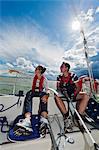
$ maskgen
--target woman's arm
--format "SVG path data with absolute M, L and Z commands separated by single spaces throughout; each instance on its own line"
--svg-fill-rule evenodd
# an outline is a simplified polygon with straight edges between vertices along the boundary
M 49 96 L 50 92 L 48 83 L 48 79 L 46 77 L 44 80 L 44 88 L 47 95 Z

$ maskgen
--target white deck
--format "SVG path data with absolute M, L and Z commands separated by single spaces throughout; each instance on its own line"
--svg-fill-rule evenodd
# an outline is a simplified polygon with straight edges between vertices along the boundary
M 3 143 L 8 142 L 7 137 L 6 139 L 6 134 L 4 134 L 0 132 L 0 145 L 0 150 L 34 150 L 32 149 L 41 150 L 51 150 L 51 142 L 50 135 L 47 135 L 46 138 L 42 139 L 40 139 L 28 141 L 17 143 L 2 144 Z M 71 149 L 78 150 L 94 150 L 93 145 L 87 133 L 82 134 L 81 132 L 73 132 L 75 133 L 70 133 L 66 135 L 69 136 L 73 138 L 75 142 L 74 144 L 67 143 L 65 140 L 64 150 L 73 150 Z M 24 98 L 23 96 L 21 99 L 22 100 L 22 104 L 20 108 L 18 105 L 18 107 L 16 106 L 13 108 L 4 112 L 0 113 L 0 116 L 5 116 L 7 117 L 9 122 L 13 121 L 17 115 L 21 114 L 22 113 Z M 58 114 L 60 119 L 60 121 L 62 124 L 63 127 L 63 123 L 62 118 L 59 111 L 56 106 L 54 101 L 53 96 L 49 98 L 49 106 L 48 104 L 49 116 L 50 116 L 54 114 Z M 4 104 L 5 106 L 5 108 L 13 104 L 17 101 L 18 97 L 14 96 L 7 95 L 5 96 L 0 96 L 0 103 Z M 51 124 L 53 132 L 54 132 L 55 138 L 57 138 L 57 133 L 59 133 L 59 128 L 55 120 L 53 120 Z M 97 143 L 99 144 L 99 130 L 97 130 L 93 129 L 91 133 Z M 32 113 L 37 114 L 38 109 L 38 105 L 39 101 L 37 97 L 36 99 L 35 97 L 33 106 L 35 106 Z M 63 144 L 64 139 L 63 137 L 62 142 Z M 61 147 L 60 150 L 63 150 Z M 78 130 L 77 127 L 76 130 Z

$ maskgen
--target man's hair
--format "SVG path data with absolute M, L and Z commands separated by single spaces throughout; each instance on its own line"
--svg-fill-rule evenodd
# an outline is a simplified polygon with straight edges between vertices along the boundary
M 41 71 L 41 75 L 42 74 L 46 71 L 46 68 L 40 65 L 35 68 Z
M 70 64 L 65 62 L 63 62 L 61 66 L 61 68 L 64 64 L 66 68 L 67 67 L 69 71 L 70 67 Z

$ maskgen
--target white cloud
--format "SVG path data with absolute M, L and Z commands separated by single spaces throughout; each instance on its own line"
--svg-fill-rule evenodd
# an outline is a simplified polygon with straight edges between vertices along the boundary
M 30 60 L 26 60 L 26 59 L 22 57 L 18 57 L 16 60 L 17 69 L 18 68 L 19 68 L 26 71 L 34 71 L 34 66 L 33 66 L 31 61 Z
M 18 67 L 18 68 L 23 70 L 32 71 L 34 70 L 34 66 L 37 66 L 38 64 L 42 64 L 46 66 L 47 68 L 47 73 L 49 73 L 54 76 L 55 72 L 59 71 L 59 66 L 60 64 L 64 59 L 70 63 L 73 69 L 76 68 L 86 67 L 86 63 L 84 54 L 83 49 L 83 44 L 82 37 L 74 32 L 71 39 L 70 37 L 69 44 L 69 48 L 64 52 L 64 48 L 60 46 L 60 44 L 56 41 L 50 40 L 47 34 L 48 33 L 44 34 L 45 33 L 41 27 L 37 24 L 30 18 L 29 18 L 22 23 L 20 23 L 20 22 L 16 24 L 14 22 L 6 24 L 5 22 L 3 25 L 4 26 L 0 28 L 0 57 L 3 58 L 8 61 L 7 66 L 11 67 L 14 66 Z M 84 25 L 85 36 L 86 36 L 88 44 L 89 50 L 89 56 L 96 56 L 99 51 L 97 47 L 99 39 L 99 28 L 97 23 L 95 23 L 96 11 L 98 14 L 98 7 L 95 11 L 95 9 L 90 9 L 86 11 L 88 12 L 81 11 L 81 12 L 78 16 L 81 21 L 82 25 Z M 71 44 L 71 41 L 75 42 Z
M 93 13 L 93 9 L 89 9 L 86 14 L 84 11 L 81 11 L 80 15 L 78 15 L 78 16 L 82 22 L 90 22 L 94 21 Z
M 26 60 L 30 60 L 33 63 L 39 63 L 39 62 L 46 65 L 47 66 L 53 66 L 53 64 L 56 65 L 61 57 L 62 57 L 64 50 L 59 44 L 58 42 L 52 41 L 51 42 L 47 35 L 44 34 L 44 33 L 40 27 L 32 21 L 33 20 L 29 18 L 29 21 L 27 20 L 20 25 L 21 24 L 8 23 L 10 24 L 4 24 L 2 30 L 0 30 L 0 53 L 1 57 L 5 58 L 6 60 L 14 62 L 18 57 L 22 57 Z
M 11 63 L 6 63 L 7 66 L 11 68 L 15 68 L 14 67 Z
M 97 45 L 98 45 L 99 37 L 99 30 L 98 23 L 94 22 L 94 18 L 96 17 L 95 14 L 95 9 L 90 9 L 85 13 L 86 12 L 82 11 L 81 12 L 78 16 L 78 17 L 80 20 L 82 24 L 85 34 L 85 36 L 87 40 L 88 49 L 89 57 L 92 57 L 97 55 L 99 51 L 99 49 Z M 85 58 L 84 51 L 83 46 L 84 48 L 83 41 L 83 37 L 79 34 L 75 34 L 77 33 L 73 32 L 73 36 L 74 34 L 76 35 L 71 37 L 73 38 L 72 41 L 74 38 L 74 42 L 73 46 L 66 51 L 65 52 L 64 57 L 63 55 L 64 60 L 69 62 L 74 70 L 74 68 L 85 68 L 87 67 Z M 92 61 L 91 63 L 93 63 Z
M 95 13 L 99 13 L 99 6 L 98 8 L 97 6 L 96 11 Z
M 20 23 L 18 24 L 13 23 L 3 24 L 3 26 L 0 30 L 0 52 L 1 58 L 3 58 L 8 61 L 14 63 L 18 57 L 19 58 L 21 57 L 24 59 L 20 61 L 24 61 L 19 63 L 25 63 L 23 64 L 25 65 L 21 65 L 21 68 L 27 66 L 28 69 L 32 70 L 33 68 L 32 64 L 37 64 L 41 63 L 46 66 L 51 67 L 54 69 L 56 68 L 57 64 L 59 64 L 60 60 L 61 59 L 64 52 L 64 49 L 60 46 L 58 42 L 52 41 L 51 42 L 47 35 L 45 35 L 42 29 L 35 23 L 33 21 L 30 17 L 21 24 Z M 19 61 L 19 59 L 17 60 L 18 61 Z
M 66 61 L 69 63 L 70 63 L 70 64 L 72 68 L 72 69 L 78 67 L 82 68 L 80 67 L 86 67 L 86 63 L 85 58 L 83 51 L 83 49 L 75 49 L 77 48 L 73 49 L 75 48 L 71 49 L 65 52 L 64 59 Z

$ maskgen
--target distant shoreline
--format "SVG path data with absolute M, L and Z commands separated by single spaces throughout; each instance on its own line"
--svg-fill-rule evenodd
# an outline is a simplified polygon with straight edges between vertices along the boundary
M 32 74 L 30 78 L 30 76 L 4 76 L 0 75 L 0 78 L 11 78 L 16 79 L 14 78 L 19 78 L 22 79 L 20 78 L 28 79 L 26 78 L 31 79 L 33 78 Z M 50 81 L 55 81 L 57 80 L 51 79 L 47 79 Z

